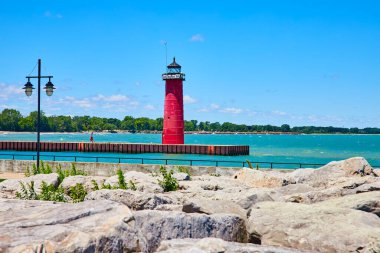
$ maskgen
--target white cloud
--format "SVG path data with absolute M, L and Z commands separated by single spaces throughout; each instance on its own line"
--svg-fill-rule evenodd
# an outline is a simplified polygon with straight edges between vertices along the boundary
M 210 105 L 211 109 L 218 109 L 221 107 L 217 104 L 212 104 Z
M 231 108 L 225 108 L 220 110 L 220 112 L 225 113 L 238 114 L 242 112 L 243 110 L 239 108 L 229 107 Z
M 197 34 L 193 35 L 190 39 L 191 42 L 202 42 L 204 41 L 204 37 L 200 34 Z
M 183 98 L 184 103 L 187 104 L 193 104 L 197 102 L 197 100 L 188 95 L 184 95 Z
M 287 113 L 282 111 L 276 110 L 271 112 L 273 113 L 272 114 L 276 116 L 285 116 L 289 114 Z
M 148 105 L 144 106 L 144 109 L 149 110 L 156 110 L 156 107 L 150 104 L 146 104 Z
M 105 96 L 101 94 L 98 95 L 92 98 L 94 101 L 98 101 L 115 102 L 120 102 L 127 101 L 130 99 L 127 96 L 123 95 L 117 95 Z
M 50 11 L 45 11 L 44 16 L 48 18 L 55 18 L 60 19 L 64 17 L 59 13 L 54 14 Z
M 12 96 L 17 95 L 24 93 L 24 92 L 22 88 L 23 87 L 19 87 L 14 85 L 8 85 L 4 83 L 0 83 L 0 91 L 1 91 L 0 95 L 0 99 L 7 100 Z
M 197 111 L 197 112 L 201 112 L 205 113 L 210 111 L 210 110 L 206 108 L 202 108 L 198 110 Z

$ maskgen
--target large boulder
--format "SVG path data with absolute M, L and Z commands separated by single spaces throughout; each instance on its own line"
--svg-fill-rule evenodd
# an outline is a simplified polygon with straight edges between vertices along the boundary
M 124 237 L 123 232 L 127 229 L 124 221 L 130 219 L 132 214 L 128 207 L 115 202 L 107 201 L 90 201 L 82 203 L 73 204 L 42 201 L 8 200 L 0 199 L 0 218 L 1 222 L 0 231 L 0 252 L 43 252 L 122 252 L 126 243 Z
M 313 250 L 323 252 L 380 252 L 380 220 L 376 215 L 352 209 L 290 203 L 263 202 L 257 204 L 252 208 L 248 224 L 248 231 L 250 235 L 250 240 L 258 242 L 264 245 L 272 245 L 307 250 Z
M 125 205 L 134 210 L 155 209 L 157 206 L 167 204 L 178 204 L 178 200 L 173 196 L 169 194 L 163 194 L 143 193 L 138 191 L 115 189 L 117 190 L 110 190 L 104 189 L 102 190 L 94 191 L 90 193 L 85 197 L 85 201 L 92 200 L 110 200 L 121 203 Z
M 41 185 L 43 181 L 47 183 L 49 185 L 51 184 L 57 187 L 59 182 L 57 173 L 51 173 L 49 174 L 38 174 L 33 176 L 27 177 L 20 179 L 9 179 L 4 181 L 0 183 L 0 197 L 3 198 L 15 198 L 16 196 L 16 192 L 20 192 L 22 188 L 20 182 L 24 184 L 26 186 L 32 182 L 33 180 L 34 184 L 34 190 L 38 195 L 41 191 Z
M 375 214 L 380 217 L 380 191 L 372 191 L 374 192 L 369 192 L 352 195 L 348 195 L 340 198 L 336 198 L 317 203 L 312 206 L 320 207 L 332 207 L 349 208 L 363 211 L 368 212 Z
M 287 184 L 286 180 L 284 178 L 284 173 L 273 171 L 266 171 L 256 170 L 245 168 L 244 168 L 240 170 L 233 176 L 234 179 L 243 184 L 250 187 L 260 188 L 263 187 L 271 188 L 283 186 Z
M 191 214 L 180 212 L 173 212 L 150 210 L 145 210 L 141 211 L 135 211 L 133 219 L 127 221 L 128 229 L 125 234 L 125 240 L 129 242 L 127 249 L 138 249 L 142 252 L 152 252 L 157 249 L 161 241 L 178 238 L 198 238 L 213 237 L 220 238 L 227 241 L 247 242 L 247 233 L 244 220 L 235 215 L 221 214 L 208 215 L 202 214 Z
M 156 252 L 163 253 L 181 253 L 185 252 L 200 253 L 214 253 L 218 252 L 235 253 L 297 253 L 301 253 L 312 252 L 310 251 L 305 251 L 283 248 L 270 246 L 266 246 L 247 243 L 228 242 L 218 238 L 204 238 L 202 239 L 177 239 L 162 241 L 159 247 Z
M 222 213 L 233 214 L 237 215 L 243 219 L 247 219 L 247 211 L 245 210 L 237 204 L 232 201 L 224 200 L 213 200 L 202 198 L 193 198 L 186 201 L 183 205 L 182 211 L 189 213 L 198 213 L 211 214 Z

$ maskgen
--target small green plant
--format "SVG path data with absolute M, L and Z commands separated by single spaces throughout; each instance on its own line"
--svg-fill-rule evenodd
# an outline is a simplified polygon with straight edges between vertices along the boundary
M 57 187 L 52 184 L 48 185 L 46 182 L 42 181 L 41 186 L 41 192 L 38 196 L 38 199 L 48 201 L 67 202 L 64 196 L 64 190 L 62 186 Z
M 189 178 L 191 178 L 191 176 L 190 171 L 188 167 L 180 166 L 178 166 L 177 169 L 177 171 L 181 173 L 185 173 L 188 174 Z
M 160 169 L 160 174 L 161 174 L 163 179 L 162 180 L 158 179 L 158 182 L 165 192 L 178 190 L 179 186 L 178 181 L 173 176 L 173 172 L 172 170 L 168 171 L 166 169 L 164 166 L 161 166 Z
M 0 177 L 0 182 L 7 180 L 5 179 L 1 179 Z
M 219 177 L 222 175 L 219 173 L 210 173 L 210 176 Z
M 246 160 L 247 163 L 249 168 L 252 169 L 253 169 L 253 167 L 250 161 L 248 160 Z
M 112 189 L 112 186 L 109 184 L 103 182 L 102 185 L 101 189 Z
M 259 170 L 259 164 L 256 164 L 256 170 Z
M 73 162 L 71 165 L 71 169 L 69 175 L 69 176 L 73 176 L 80 175 L 86 176 L 88 174 L 83 170 L 78 170 Z
M 137 189 L 136 183 L 132 180 L 129 180 L 129 183 L 128 188 L 134 191 L 138 190 Z
M 37 193 L 35 192 L 34 185 L 34 181 L 32 181 L 29 183 L 24 184 L 23 182 L 20 182 L 21 190 L 21 192 L 16 192 L 16 197 L 20 199 L 31 200 L 37 200 L 39 199 Z
M 84 187 L 83 184 L 79 183 L 78 183 L 74 186 L 70 187 L 69 195 L 72 199 L 74 203 L 83 202 L 85 197 L 87 194 L 87 192 Z
M 93 186 L 92 190 L 93 188 L 93 191 L 99 190 L 99 186 L 97 182 L 93 179 L 91 182 Z
M 123 172 L 121 169 L 119 169 L 117 170 L 118 180 L 118 188 L 121 189 L 127 189 L 128 187 L 126 182 L 125 179 Z

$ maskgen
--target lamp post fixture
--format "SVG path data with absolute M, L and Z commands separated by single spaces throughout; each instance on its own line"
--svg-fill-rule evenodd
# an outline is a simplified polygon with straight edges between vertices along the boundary
M 32 95 L 33 89 L 34 89 L 32 84 L 29 79 L 38 79 L 38 100 L 37 121 L 37 168 L 39 168 L 40 160 L 40 127 L 41 123 L 40 108 L 40 95 L 41 83 L 41 79 L 49 79 L 48 83 L 46 84 L 44 88 L 46 91 L 47 96 L 52 96 L 53 93 L 55 88 L 51 81 L 52 76 L 41 76 L 41 59 L 38 59 L 38 75 L 36 76 L 26 76 L 27 80 L 28 80 L 24 87 L 25 93 L 28 97 Z

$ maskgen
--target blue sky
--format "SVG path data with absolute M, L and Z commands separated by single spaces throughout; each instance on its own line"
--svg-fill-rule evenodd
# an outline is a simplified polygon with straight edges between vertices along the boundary
M 163 42 L 167 40 L 168 62 L 174 55 L 188 78 L 184 84 L 185 106 L 185 119 L 190 119 L 251 124 L 275 124 L 337 126 L 380 127 L 379 95 L 380 91 L 380 1 L 269 0 L 255 1 L 198 1 L 117 1 L 31 0 L 27 1 L 1 0 L 0 17 L 0 108 L 16 108 L 25 115 L 36 108 L 36 93 L 28 99 L 21 89 L 38 58 L 42 58 L 42 74 L 54 75 L 53 81 L 57 89 L 52 97 L 42 96 L 42 109 L 49 115 L 85 115 L 122 118 L 126 115 L 155 118 L 163 115 L 164 85 L 160 75 L 165 71 L 165 47 Z

